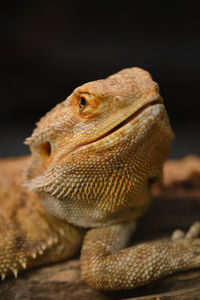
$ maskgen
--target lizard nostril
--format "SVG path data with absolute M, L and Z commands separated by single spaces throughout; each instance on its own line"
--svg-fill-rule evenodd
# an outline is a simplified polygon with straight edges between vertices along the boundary
M 51 144 L 49 142 L 45 142 L 45 143 L 41 145 L 40 152 L 41 155 L 45 158 L 49 157 L 51 153 Z

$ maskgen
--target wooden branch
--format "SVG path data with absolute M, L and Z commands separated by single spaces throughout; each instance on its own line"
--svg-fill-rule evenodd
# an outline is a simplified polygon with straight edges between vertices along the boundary
M 190 155 L 180 160 L 170 160 L 166 162 L 164 166 L 163 183 L 162 187 L 158 185 L 154 185 L 153 192 L 154 196 L 158 196 L 173 197 L 173 198 L 178 197 L 193 197 L 200 198 L 200 157 L 194 156 L 195 155 Z
M 103 293 L 92 289 L 81 280 L 80 265 L 78 257 L 69 261 L 43 267 L 25 272 L 16 280 L 11 278 L 2 283 L 0 289 L 0 299 L 6 300 L 7 299 L 54 299 L 58 300 L 63 299 L 95 299 L 99 300 L 116 299 L 156 299 L 200 299 L 200 270 L 192 270 L 188 272 L 184 272 L 170 276 L 147 286 L 127 291 L 107 292 Z M 180 161 L 170 161 L 166 163 L 164 170 L 164 189 L 157 185 L 153 187 L 153 192 L 156 198 L 149 213 L 140 221 L 137 232 L 133 238 L 132 243 L 158 238 L 171 235 L 174 229 L 181 228 L 185 230 L 195 221 L 200 220 L 200 159 L 196 157 L 188 157 Z

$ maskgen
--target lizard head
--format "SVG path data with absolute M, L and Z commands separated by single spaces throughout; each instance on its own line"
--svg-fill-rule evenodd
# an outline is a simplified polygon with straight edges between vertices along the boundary
M 161 178 L 162 166 L 169 149 L 172 133 L 167 114 L 160 95 L 158 86 L 152 79 L 149 73 L 139 68 L 130 68 L 121 71 L 103 80 L 99 80 L 87 83 L 75 89 L 69 97 L 44 116 L 38 123 L 31 137 L 26 140 L 32 152 L 32 161 L 26 173 L 28 188 L 39 193 L 44 205 L 49 212 L 63 219 L 80 226 L 99 226 L 104 222 L 112 223 L 129 219 L 140 214 L 149 201 L 147 186 L 151 177 Z

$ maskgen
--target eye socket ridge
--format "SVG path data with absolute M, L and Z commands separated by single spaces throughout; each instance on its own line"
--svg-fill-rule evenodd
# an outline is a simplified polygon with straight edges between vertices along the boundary
M 79 103 L 79 107 L 82 109 L 84 109 L 88 104 L 87 99 L 86 101 L 85 97 L 81 96 L 80 99 Z

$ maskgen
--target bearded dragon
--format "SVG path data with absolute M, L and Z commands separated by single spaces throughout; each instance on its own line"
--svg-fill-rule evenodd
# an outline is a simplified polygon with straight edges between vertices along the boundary
M 75 89 L 72 94 L 43 117 L 38 123 L 31 137 L 26 140 L 26 144 L 30 146 L 31 156 L 0 160 L 0 272 L 2 279 L 12 273 L 17 277 L 18 272 L 24 269 L 69 258 L 78 252 L 82 243 L 81 258 L 82 276 L 89 285 L 96 289 L 111 290 L 134 288 L 148 283 L 171 273 L 200 266 L 200 239 L 198 238 L 200 227 L 198 222 L 191 226 L 188 232 L 175 231 L 172 237 L 140 244 L 127 248 L 128 241 L 135 230 L 138 218 L 146 212 L 151 202 L 150 185 L 151 180 L 162 181 L 162 167 L 169 150 L 173 134 L 163 100 L 159 93 L 159 88 L 147 71 L 136 67 L 123 70 L 105 79 L 86 83 Z

